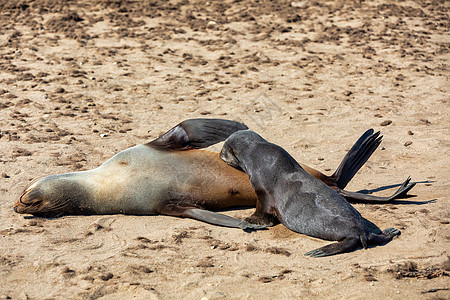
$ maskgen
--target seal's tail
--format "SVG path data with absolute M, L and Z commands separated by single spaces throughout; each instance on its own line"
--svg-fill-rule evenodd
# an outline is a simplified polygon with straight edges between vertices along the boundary
M 344 158 L 341 163 L 331 177 L 335 180 L 336 184 L 340 189 L 344 189 L 348 183 L 365 163 L 376 149 L 381 142 L 382 138 L 379 131 L 374 133 L 374 129 L 369 129 L 359 138 L 349 151 Z
M 349 252 L 354 250 L 360 246 L 367 249 L 368 245 L 379 245 L 384 244 L 392 240 L 392 238 L 402 233 L 399 230 L 394 228 L 389 228 L 378 234 L 370 232 L 367 237 L 365 236 L 360 236 L 359 238 L 353 237 L 349 237 L 342 240 L 336 243 L 330 244 L 325 246 L 308 252 L 303 255 L 314 257 L 322 257 L 329 256 L 341 253 Z
M 225 140 L 234 132 L 248 129 L 248 127 L 241 123 L 234 121 L 219 119 L 206 119 L 201 118 L 197 119 L 190 119 L 182 122 L 158 138 L 148 143 L 146 145 L 168 150 L 180 150 L 206 148 L 207 147 Z

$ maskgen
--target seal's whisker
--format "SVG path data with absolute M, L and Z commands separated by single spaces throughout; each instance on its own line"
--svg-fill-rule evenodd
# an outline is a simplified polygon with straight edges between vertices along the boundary
M 69 202 L 67 201 L 59 201 L 61 202 L 53 203 L 47 206 L 43 209 L 42 208 L 41 212 L 52 212 L 60 210 L 69 206 Z

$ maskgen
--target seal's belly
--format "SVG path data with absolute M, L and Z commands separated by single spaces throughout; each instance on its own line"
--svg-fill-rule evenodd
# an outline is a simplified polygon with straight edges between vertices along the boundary
M 119 153 L 96 169 L 92 170 L 96 183 L 96 197 L 105 201 L 99 201 L 104 205 L 96 209 L 100 213 L 153 214 L 157 214 L 160 207 L 168 203 L 176 203 L 182 206 L 202 207 L 209 209 L 221 209 L 236 206 L 254 206 L 256 202 L 256 196 L 245 173 L 239 171 L 229 166 L 220 159 L 217 153 L 201 150 L 171 151 L 161 151 L 145 145 L 138 145 Z

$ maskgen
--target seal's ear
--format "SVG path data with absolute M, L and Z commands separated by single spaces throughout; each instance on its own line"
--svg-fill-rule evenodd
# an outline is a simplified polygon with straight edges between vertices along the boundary
M 155 140 L 148 143 L 145 145 L 167 150 L 180 150 L 206 148 L 207 147 L 225 140 L 234 132 L 248 129 L 248 127 L 241 123 L 233 121 L 220 119 L 190 119 L 182 122 Z

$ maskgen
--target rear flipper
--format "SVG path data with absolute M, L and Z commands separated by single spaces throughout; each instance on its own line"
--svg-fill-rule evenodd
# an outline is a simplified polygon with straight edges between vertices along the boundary
M 323 257 L 352 251 L 362 245 L 363 248 L 367 248 L 367 244 L 374 245 L 379 245 L 384 244 L 392 240 L 393 237 L 401 234 L 400 230 L 393 228 L 388 228 L 383 231 L 379 234 L 374 233 L 370 232 L 367 241 L 364 237 L 358 238 L 346 238 L 336 243 L 331 244 L 308 252 L 303 255 L 314 257 Z
M 369 129 L 362 135 L 352 147 L 349 151 L 344 158 L 341 163 L 331 177 L 335 182 L 338 188 L 344 189 L 348 183 L 365 163 L 376 149 L 381 142 L 382 137 L 379 132 L 374 133 L 374 129 Z
M 304 255 L 314 257 L 324 257 L 346 252 L 349 252 L 356 249 L 357 247 L 361 245 L 360 240 L 357 238 L 346 238 L 336 243 L 330 244 L 326 246 L 310 251 L 304 254 Z
M 233 121 L 220 119 L 203 119 L 190 119 L 182 122 L 158 138 L 146 144 L 146 145 L 168 150 L 182 150 L 204 148 L 225 140 L 233 133 L 240 130 L 245 130 L 249 128 L 241 123 Z
M 371 233 L 369 233 L 369 243 L 372 245 L 381 245 L 386 243 L 394 239 L 392 238 L 401 234 L 400 230 L 393 228 L 389 228 L 384 230 L 383 230 L 381 234 Z
M 394 194 L 390 196 L 385 197 L 379 196 L 375 196 L 356 192 L 352 192 L 346 191 L 341 189 L 337 190 L 339 194 L 345 198 L 350 201 L 357 202 L 377 202 L 381 203 L 385 202 L 389 202 L 395 199 L 404 198 L 409 190 L 410 190 L 414 187 L 416 183 L 410 183 L 410 177 L 408 177 Z

